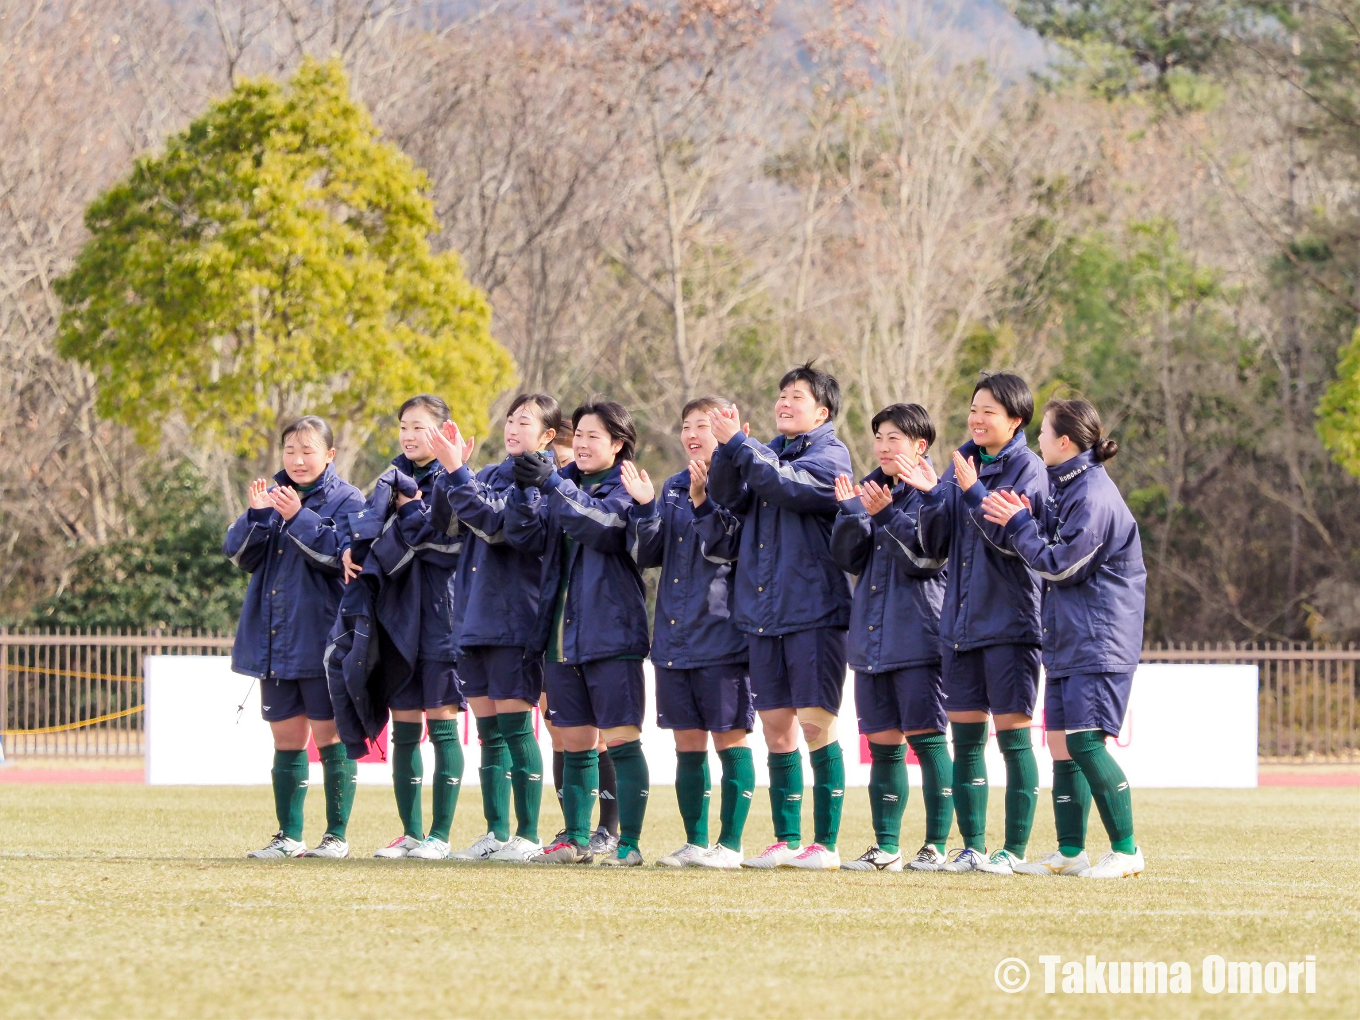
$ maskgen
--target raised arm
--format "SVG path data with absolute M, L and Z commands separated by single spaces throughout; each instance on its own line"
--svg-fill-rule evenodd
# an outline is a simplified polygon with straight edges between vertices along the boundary
M 868 562 L 873 543 L 872 530 L 872 520 L 857 497 L 840 501 L 840 511 L 833 526 L 830 543 L 830 550 L 834 561 L 842 571 L 858 576 L 862 573 Z
M 537 488 L 525 490 L 516 486 L 505 492 L 506 503 L 503 509 L 503 533 L 507 544 L 518 552 L 532 556 L 541 556 L 546 549 L 548 508 L 542 494 Z
M 303 507 L 284 528 L 283 535 L 294 543 L 303 554 L 303 560 L 310 568 L 329 575 L 337 576 L 342 573 L 341 561 L 342 545 L 341 527 L 347 524 L 349 514 L 361 510 L 364 505 L 363 500 L 356 495 L 350 495 L 336 508 L 333 517 L 322 517 L 310 508 Z
M 552 474 L 545 482 L 545 498 L 557 500 L 562 511 L 560 521 L 563 531 L 578 543 L 606 554 L 619 554 L 627 552 L 628 520 L 630 512 L 635 505 L 631 497 L 620 487 L 603 500 L 592 497 L 562 474 Z
M 435 525 L 448 518 L 454 518 L 470 531 L 489 544 L 500 544 L 507 541 L 504 533 L 508 492 L 504 490 L 497 492 L 489 485 L 475 477 L 464 464 L 454 472 L 441 475 L 435 482 L 432 507 L 436 512 Z
M 785 463 L 767 446 L 742 434 L 737 434 L 721 450 L 731 459 L 754 498 L 766 500 L 799 513 L 835 513 L 838 507 L 834 492 L 834 479 L 838 474 L 850 472 L 851 467 L 847 452 L 837 444 L 805 455 L 793 462 Z
M 254 572 L 264 560 L 268 549 L 272 520 L 276 512 L 271 508 L 260 509 L 252 507 L 240 516 L 228 529 L 223 546 L 223 552 L 233 564 L 248 572 Z
M 1064 587 L 1080 584 L 1096 572 L 1102 560 L 1101 553 L 1107 546 L 1110 530 L 1109 514 L 1088 502 L 1077 503 L 1066 519 L 1058 522 L 1051 539 L 1043 530 L 1033 514 L 1014 497 L 1002 498 L 998 495 L 988 498 L 986 505 L 987 519 L 995 525 L 1009 513 L 1009 518 L 1004 525 L 1004 535 L 1010 547 L 1031 570 L 1046 581 Z

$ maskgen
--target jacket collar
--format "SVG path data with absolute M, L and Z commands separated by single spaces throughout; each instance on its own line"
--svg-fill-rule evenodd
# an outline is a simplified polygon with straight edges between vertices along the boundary
M 1090 469 L 1098 466 L 1093 450 L 1088 450 L 1059 465 L 1047 467 L 1049 480 L 1053 487 L 1060 488 L 1070 483 Z
M 795 458 L 803 453 L 817 442 L 825 438 L 835 438 L 834 422 L 829 421 L 808 432 L 792 438 L 780 435 L 769 445 L 781 460 Z
M 428 477 L 433 479 L 444 473 L 442 463 L 437 459 L 433 460 L 423 469 L 418 468 L 403 454 L 399 454 L 391 460 L 392 465 L 405 474 L 412 478 L 416 478 L 418 474 L 428 471 Z
M 995 461 L 989 464 L 982 462 L 981 457 L 982 449 L 972 440 L 967 441 L 963 446 L 959 448 L 959 452 L 965 459 L 973 458 L 977 466 L 979 476 L 996 473 L 1002 470 L 1002 466 L 1007 460 L 1016 455 L 1019 451 L 1028 449 L 1026 434 L 1023 429 L 1018 429 L 1013 437 L 998 454 Z
M 328 464 L 312 490 L 305 494 L 301 494 L 304 505 L 308 500 L 315 498 L 325 498 L 339 481 L 332 464 Z M 286 470 L 281 470 L 273 476 L 276 483 L 282 486 L 286 485 L 296 487 Z
M 604 479 L 599 482 L 595 494 L 601 496 L 613 491 L 613 489 L 621 485 L 621 462 L 616 462 Z M 582 483 L 583 474 L 575 462 L 558 472 L 564 477 L 569 479 L 579 487 Z

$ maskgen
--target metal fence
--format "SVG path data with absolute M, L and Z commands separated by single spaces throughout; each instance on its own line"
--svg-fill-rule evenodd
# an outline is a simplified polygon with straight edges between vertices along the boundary
M 134 756 L 143 754 L 143 658 L 147 655 L 221 655 L 230 653 L 231 635 L 188 633 L 10 633 L 0 628 L 0 723 L 6 756 Z M 1252 663 L 1259 668 L 1259 753 L 1265 761 L 1360 761 L 1360 648 L 1298 644 L 1213 644 L 1151 645 L 1143 651 L 1143 662 Z
M 233 638 L 212 633 L 123 633 L 99 631 L 9 632 L 0 628 L 0 728 L 6 757 L 61 756 L 121 757 L 143 755 L 143 660 L 146 655 L 228 655 Z
M 1259 754 L 1263 761 L 1306 762 L 1360 762 L 1360 732 L 1356 701 L 1360 699 L 1360 651 L 1353 643 L 1344 647 L 1296 643 L 1199 644 L 1153 645 L 1143 650 L 1142 662 L 1219 663 L 1255 664 L 1259 671 Z

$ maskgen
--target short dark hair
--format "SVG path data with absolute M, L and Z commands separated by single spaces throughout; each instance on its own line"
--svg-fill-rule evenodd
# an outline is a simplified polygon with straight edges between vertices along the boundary
M 562 412 L 558 400 L 546 393 L 526 393 L 519 393 L 511 403 L 506 415 L 507 419 L 522 407 L 530 405 L 538 414 L 543 431 L 552 430 L 556 433 L 561 432 L 563 421 Z
M 290 437 L 296 433 L 309 431 L 315 433 L 327 450 L 334 448 L 334 437 L 332 429 L 323 418 L 313 415 L 304 415 L 290 422 L 282 431 L 280 438 L 281 447 Z
M 796 382 L 801 381 L 807 384 L 817 404 L 828 409 L 828 421 L 835 421 L 841 409 L 841 392 L 839 384 L 835 377 L 814 367 L 815 358 L 786 372 L 779 382 L 780 391 Z
M 623 444 L 615 461 L 634 459 L 637 439 L 637 431 L 632 417 L 629 411 L 619 403 L 611 401 L 585 403 L 577 407 L 572 416 L 572 427 L 575 432 L 582 418 L 587 415 L 593 415 L 600 418 L 612 440 L 621 440 Z
M 690 400 L 683 407 L 681 417 L 682 421 L 697 411 L 723 410 L 732 407 L 732 402 L 716 395 L 705 395 Z
M 935 443 L 936 430 L 928 412 L 921 405 L 914 403 L 895 403 L 880 410 L 872 419 L 871 431 L 876 434 L 883 423 L 888 422 L 897 427 L 903 434 L 912 439 L 925 439 L 928 448 Z
M 1081 451 L 1094 450 L 1096 462 L 1103 462 L 1115 456 L 1118 451 L 1118 444 L 1112 439 L 1101 436 L 1102 424 L 1098 411 L 1085 399 L 1057 399 L 1049 401 L 1045 408 L 1045 415 L 1052 415 L 1052 432 L 1057 436 L 1068 436 Z
M 408 410 L 417 407 L 427 410 L 435 419 L 440 424 L 451 419 L 451 413 L 448 405 L 441 397 L 431 394 L 420 394 L 405 401 L 401 406 L 398 413 L 398 421 L 402 418 Z
M 1020 429 L 1026 428 L 1032 420 L 1034 411 L 1034 397 L 1028 385 L 1019 375 L 1004 372 L 982 373 L 975 385 L 973 393 L 974 398 L 980 390 L 987 390 L 1006 411 L 1009 417 L 1020 419 Z

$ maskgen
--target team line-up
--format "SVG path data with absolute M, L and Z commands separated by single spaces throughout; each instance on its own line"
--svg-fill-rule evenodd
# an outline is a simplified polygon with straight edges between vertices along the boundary
M 249 509 L 229 528 L 223 552 L 251 576 L 233 653 L 233 669 L 257 678 L 276 747 L 272 777 L 279 832 L 251 857 L 348 857 L 346 833 L 360 759 L 391 720 L 387 751 L 403 833 L 375 857 L 637 867 L 650 779 L 641 741 L 645 657 L 654 663 L 657 724 L 675 734 L 677 797 L 687 843 L 655 862 L 662 866 L 941 871 L 1121 878 L 1142 872 L 1127 780 L 1105 744 L 1121 727 L 1142 642 L 1145 576 L 1137 525 L 1102 463 L 1118 452 L 1086 400 L 1053 400 L 1043 409 L 1038 456 L 1025 441 L 1035 402 L 1026 382 L 1006 372 L 981 377 L 967 416 L 970 437 L 939 476 L 928 454 L 937 430 L 920 404 L 891 404 L 871 420 L 877 467 L 855 484 L 848 450 L 834 432 L 842 397 L 836 378 L 809 363 L 786 373 L 773 409 L 779 435 L 760 443 L 728 400 L 706 396 L 685 405 L 679 430 L 689 467 L 657 486 L 634 462 L 636 430 L 628 410 L 614 402 L 583 403 L 567 421 L 549 394 L 516 396 L 504 421 L 505 460 L 472 473 L 471 448 L 437 395 L 413 396 L 398 411 L 400 452 L 368 498 L 335 474 L 333 432 L 323 419 L 306 415 L 282 430 L 283 472 L 249 485 Z M 843 864 L 837 846 L 846 776 L 836 727 L 848 664 L 855 672 L 855 709 L 871 753 L 869 797 L 876 843 Z M 462 851 L 447 842 L 465 768 L 457 714 L 470 709 L 477 723 L 485 835 Z M 1026 860 L 1040 782 L 1031 737 L 1041 660 L 1046 671 L 1044 718 L 1052 763 L 1057 850 Z M 774 843 L 748 856 L 742 838 L 756 783 L 748 736 L 759 714 L 767 748 Z M 545 844 L 538 838 L 544 764 L 531 724 L 536 704 L 549 727 L 564 830 Z M 993 724 L 1006 767 L 1005 835 L 987 852 L 985 747 Z M 908 792 L 905 746 L 920 760 L 926 821 L 923 846 L 910 860 L 902 852 L 901 825 Z M 313 850 L 302 843 L 310 736 L 322 759 L 328 828 Z M 1092 866 L 1084 847 L 1093 799 L 1113 848 Z M 710 843 L 709 739 L 721 763 L 719 832 Z M 814 832 L 804 840 L 802 737 L 811 762 Z M 654 621 L 648 625 L 643 569 L 660 567 Z M 435 764 L 427 784 L 419 744 L 428 736 Z M 432 787 L 431 827 L 422 822 L 421 786 Z M 963 846 L 945 852 L 955 820 Z

